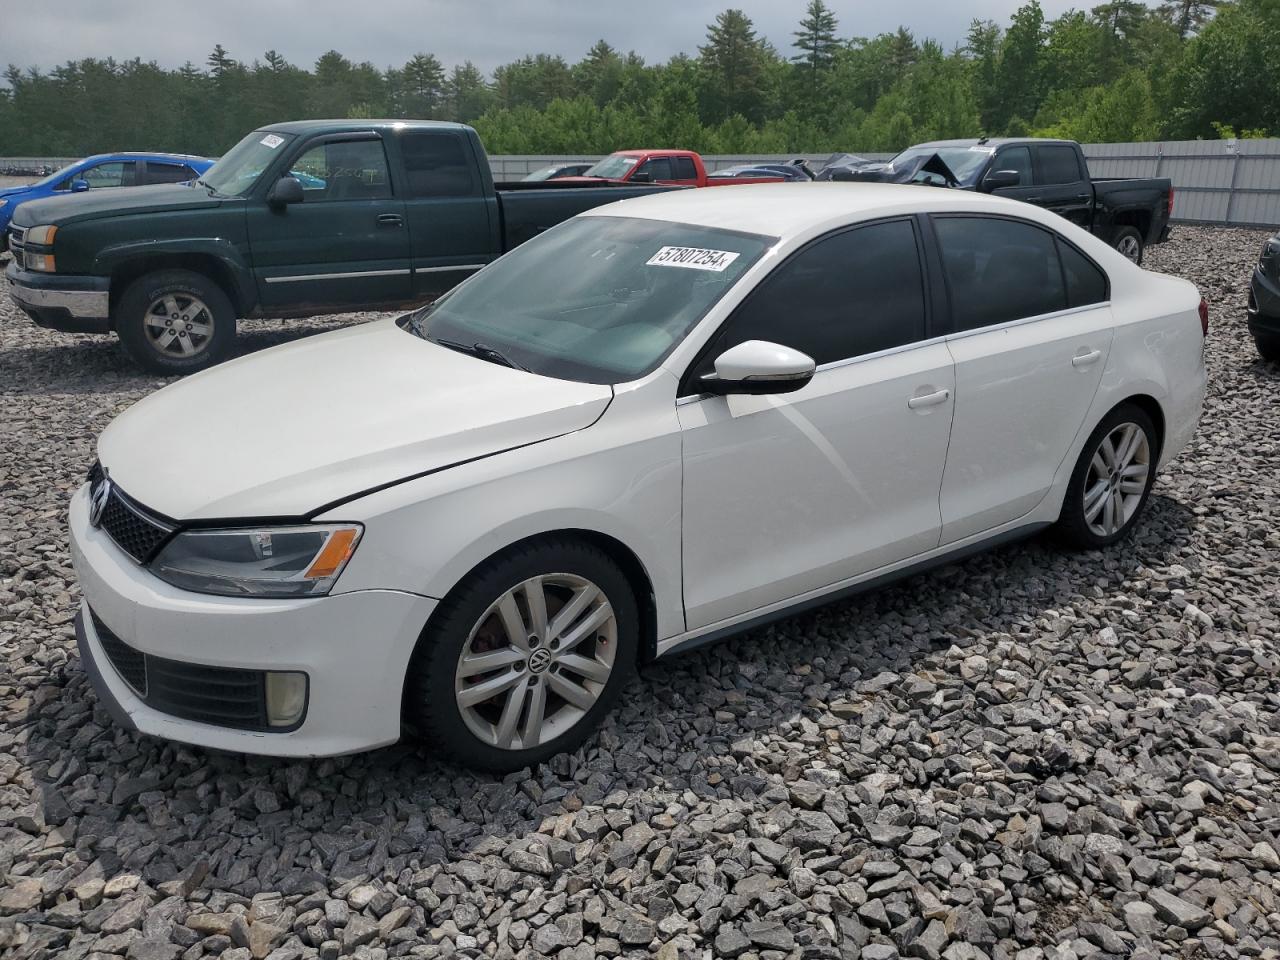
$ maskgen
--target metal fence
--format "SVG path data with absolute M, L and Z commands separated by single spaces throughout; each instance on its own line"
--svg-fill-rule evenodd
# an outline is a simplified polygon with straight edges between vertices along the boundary
M 1100 144 L 1083 145 L 1092 175 L 1099 177 L 1170 177 L 1176 192 L 1173 220 L 1221 225 L 1271 227 L 1280 224 L 1280 139 L 1262 139 Z M 489 157 L 495 179 L 512 181 L 548 164 L 600 160 L 600 155 L 510 155 Z M 803 155 L 723 155 L 703 156 L 710 171 L 741 163 L 789 161 Z M 57 168 L 71 161 L 53 158 L 0 158 L 0 173 L 9 165 L 47 165 Z M 889 159 L 890 154 L 858 153 L 869 159 Z M 811 162 L 821 163 L 830 153 L 804 157 Z

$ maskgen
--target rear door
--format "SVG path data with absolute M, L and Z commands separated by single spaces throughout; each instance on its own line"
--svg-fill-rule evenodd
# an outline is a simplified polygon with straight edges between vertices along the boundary
M 405 303 L 411 298 L 409 243 L 404 201 L 394 192 L 383 142 L 375 132 L 316 137 L 301 145 L 285 169 L 302 184 L 304 201 L 278 210 L 261 198 L 249 200 L 246 209 L 254 269 L 262 305 L 284 311 L 305 310 L 308 305 Z
M 938 214 L 932 218 L 951 305 L 951 330 L 946 343 L 955 364 L 955 413 L 941 490 L 942 544 L 948 544 L 1007 524 L 1030 512 L 1049 492 L 1054 476 L 1080 430 L 1096 392 L 1112 345 L 1113 325 L 1105 273 L 1079 251 L 1045 227 L 1008 217 Z
M 1078 149 L 1068 144 L 1037 144 L 1032 149 L 1036 193 L 1025 199 L 1051 210 L 1085 229 L 1089 229 L 1092 217 L 1093 196 L 1092 185 Z
M 412 290 L 415 297 L 425 297 L 444 292 L 495 258 L 499 252 L 496 234 L 496 202 L 480 175 L 479 160 L 473 153 L 471 143 L 463 131 L 446 130 L 401 129 L 394 138 L 404 173 L 404 195 L 412 274 Z

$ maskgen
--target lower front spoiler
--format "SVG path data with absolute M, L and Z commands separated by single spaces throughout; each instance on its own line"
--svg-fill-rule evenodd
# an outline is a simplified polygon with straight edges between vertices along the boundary
M 137 731 L 137 725 L 114 694 L 106 681 L 96 657 L 85 627 L 85 612 L 82 606 L 75 618 L 75 628 L 78 650 L 83 668 L 104 707 L 117 725 L 129 731 Z

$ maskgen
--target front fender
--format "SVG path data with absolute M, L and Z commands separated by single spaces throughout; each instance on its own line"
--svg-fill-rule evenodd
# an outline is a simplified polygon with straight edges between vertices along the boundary
M 120 268 L 151 260 L 162 261 L 179 259 L 186 261 L 205 259 L 215 261 L 234 285 L 233 298 L 238 304 L 247 305 L 256 302 L 256 292 L 249 264 L 234 242 L 222 237 L 192 238 L 162 240 L 132 240 L 109 245 L 100 250 L 93 261 L 92 274 L 112 277 Z

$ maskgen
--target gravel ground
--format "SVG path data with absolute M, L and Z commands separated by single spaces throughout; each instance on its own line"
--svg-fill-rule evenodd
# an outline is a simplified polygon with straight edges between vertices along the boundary
M 37 331 L 6 304 L 0 308 L 0 949 L 12 957 L 261 958 L 412 956 L 742 958 L 1037 958 L 1280 956 L 1280 495 L 1280 371 L 1259 362 L 1242 326 L 1247 277 L 1263 233 L 1182 227 L 1149 265 L 1196 280 L 1212 302 L 1210 401 L 1196 442 L 1159 480 L 1143 524 L 1120 549 L 1070 556 L 1037 539 L 645 669 L 602 734 L 577 754 L 499 781 L 445 765 L 409 744 L 354 758 L 308 762 L 254 760 L 164 743 L 118 730 L 98 704 L 73 651 L 74 584 L 64 531 L 65 503 L 91 461 L 93 437 L 115 413 L 162 382 L 134 374 L 112 342 Z M 297 325 L 246 324 L 248 350 L 363 318 Z

